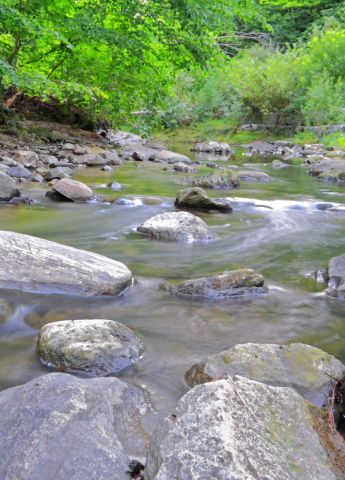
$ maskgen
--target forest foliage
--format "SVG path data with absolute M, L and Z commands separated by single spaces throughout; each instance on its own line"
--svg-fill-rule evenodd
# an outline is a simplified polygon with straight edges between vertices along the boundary
M 112 121 L 115 125 L 132 122 L 138 125 L 145 135 L 155 124 L 172 129 L 187 120 L 197 122 L 212 118 L 228 117 L 235 124 L 240 124 L 246 114 L 260 122 L 267 113 L 300 113 L 307 124 L 345 123 L 345 55 L 344 2 L 337 0 L 187 0 L 0 0 L 0 97 L 22 91 L 31 96 L 40 96 L 45 102 L 52 98 L 66 104 L 83 108 L 91 116 Z M 147 111 L 147 115 L 131 115 L 132 110 Z

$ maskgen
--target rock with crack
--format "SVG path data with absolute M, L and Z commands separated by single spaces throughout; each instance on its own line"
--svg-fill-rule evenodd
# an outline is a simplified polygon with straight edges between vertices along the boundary
M 174 164 L 174 170 L 180 172 L 192 173 L 196 173 L 197 172 L 196 168 L 193 167 L 180 162 Z
M 330 461 L 315 427 L 315 415 L 321 416 L 321 412 L 290 388 L 284 387 L 273 387 L 236 375 L 233 380 L 229 378 L 206 384 L 197 386 L 183 396 L 169 416 L 162 420 L 155 429 L 148 447 L 145 469 L 145 480 L 167 480 L 174 479 L 183 480 L 200 479 L 225 480 L 229 479 L 248 480 L 262 479 L 269 480 L 314 480 L 318 478 L 325 480 L 336 480 Z
M 237 173 L 240 181 L 270 181 L 271 179 L 269 175 L 263 172 L 257 171 L 240 171 Z
M 41 328 L 38 340 L 38 348 L 41 361 L 46 365 L 51 365 L 63 371 L 82 371 L 91 375 L 106 375 L 112 373 L 117 373 L 131 365 L 137 360 L 143 351 L 143 344 L 130 329 L 118 322 L 111 320 L 66 320 L 48 324 Z
M 179 181 L 180 184 L 204 188 L 218 188 L 227 189 L 241 186 L 237 173 L 230 169 L 226 170 L 215 170 L 214 172 L 200 176 L 194 177 L 184 177 L 182 181 Z
M 190 213 L 184 212 L 169 212 L 171 213 L 160 214 L 151 218 L 138 227 L 138 232 L 143 233 L 155 239 L 173 241 L 202 241 L 213 240 L 217 238 L 216 234 L 210 230 L 206 223 L 201 219 Z
M 57 167 L 52 169 L 51 169 L 44 174 L 44 178 L 47 182 L 48 181 L 55 179 L 69 178 L 69 177 L 73 176 L 73 170 L 68 167 Z
M 85 202 L 93 200 L 95 197 L 94 193 L 91 188 L 81 182 L 74 180 L 64 178 L 57 181 L 52 188 L 56 192 L 71 201 L 76 202 Z
M 3 202 L 7 202 L 11 201 L 14 197 L 16 197 L 20 196 L 20 193 L 16 187 L 16 184 L 14 180 L 8 175 L 6 173 L 0 172 L 0 201 Z
M 175 203 L 175 207 L 180 208 L 188 209 L 205 210 L 217 210 L 227 212 L 234 210 L 225 199 L 219 199 L 208 197 L 205 191 L 198 187 L 194 187 L 196 188 L 192 188 L 178 191 L 176 197 Z
M 23 385 L 0 392 L 0 479 L 55 480 L 84 480 L 105 479 L 128 480 L 128 471 L 129 455 L 139 457 L 143 454 L 148 437 L 146 433 L 140 426 L 140 420 L 150 407 L 147 394 L 138 388 L 113 377 L 109 378 L 81 379 L 66 373 L 51 373 L 35 379 Z
M 182 281 L 176 284 L 170 284 L 168 283 L 161 285 L 161 289 L 174 294 L 196 297 L 218 298 L 218 299 L 235 296 L 242 296 L 266 294 L 267 290 L 264 286 L 264 280 L 263 276 L 254 272 L 254 270 L 249 269 L 245 270 L 227 271 L 218 275 Z
M 272 344 L 256 344 L 248 343 L 235 346 L 218 354 L 211 355 L 192 367 L 186 374 L 186 381 L 190 387 L 211 381 L 227 372 L 231 376 L 238 375 L 270 385 L 279 386 L 288 386 L 293 388 L 301 395 L 318 407 L 322 406 L 325 400 L 325 396 L 331 385 L 330 378 L 326 374 L 342 378 L 345 373 L 345 366 L 334 357 L 319 349 L 305 344 L 291 344 L 287 346 Z
M 35 237 L 7 231 L 0 231 L 0 255 L 7 260 L 0 265 L 0 288 L 17 289 L 30 292 L 47 293 L 55 293 L 86 296 L 101 295 L 115 296 L 127 288 L 132 282 L 132 275 L 130 270 L 122 263 L 97 254 L 62 245 Z

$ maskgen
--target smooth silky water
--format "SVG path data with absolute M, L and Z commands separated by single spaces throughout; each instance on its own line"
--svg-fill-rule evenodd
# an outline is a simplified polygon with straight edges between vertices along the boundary
M 0 228 L 35 236 L 98 253 L 122 262 L 133 271 L 134 284 L 118 298 L 102 297 L 89 298 L 58 295 L 43 295 L 10 290 L 0 290 L 0 297 L 9 302 L 13 310 L 0 325 L 0 390 L 13 387 L 52 371 L 40 363 L 37 351 L 37 339 L 40 326 L 50 322 L 63 319 L 114 319 L 131 328 L 142 340 L 145 346 L 143 357 L 134 365 L 121 373 L 121 378 L 147 390 L 157 413 L 151 419 L 146 427 L 151 431 L 159 419 L 168 412 L 188 389 L 184 379 L 185 371 L 205 357 L 241 343 L 280 343 L 301 342 L 318 346 L 345 363 L 345 304 L 323 295 L 324 285 L 315 281 L 311 274 L 316 270 L 325 268 L 330 258 L 345 253 L 345 211 L 322 210 L 322 203 L 345 204 L 345 188 L 337 184 L 320 182 L 308 175 L 308 169 L 300 166 L 301 160 L 292 160 L 289 168 L 275 169 L 268 164 L 275 158 L 247 158 L 239 152 L 227 160 L 212 156 L 204 158 L 225 166 L 232 165 L 235 170 L 254 169 L 269 173 L 272 182 L 243 182 L 240 188 L 229 190 L 208 190 L 208 195 L 216 197 L 236 197 L 239 201 L 233 213 L 196 213 L 220 236 L 217 241 L 205 243 L 175 243 L 152 240 L 136 232 L 136 228 L 145 220 L 157 214 L 175 210 L 173 203 L 177 191 L 184 187 L 175 183 L 186 174 L 162 170 L 167 165 L 126 161 L 124 167 L 115 167 L 113 172 L 78 168 L 74 169 L 74 178 L 91 185 L 100 199 L 125 198 L 136 200 L 135 206 L 116 205 L 100 201 L 84 204 L 56 203 L 46 198 L 47 185 L 34 183 L 20 184 L 21 190 L 36 201 L 33 205 L 0 205 Z M 176 297 L 157 288 L 161 282 L 204 276 L 238 268 L 252 268 L 264 275 L 269 291 L 267 296 L 213 300 Z M 114 180 L 124 185 L 121 191 L 114 192 L 105 185 Z M 190 153 L 187 146 L 176 146 L 173 150 L 186 154 L 192 159 L 201 159 Z M 204 166 L 196 166 L 199 175 L 211 171 Z M 242 167 L 250 162 L 253 167 Z M 255 165 L 258 161 L 267 165 Z

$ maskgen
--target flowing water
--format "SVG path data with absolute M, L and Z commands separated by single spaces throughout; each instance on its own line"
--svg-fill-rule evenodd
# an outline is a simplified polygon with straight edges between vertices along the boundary
M 345 362 L 345 304 L 323 295 L 324 285 L 316 282 L 311 275 L 315 270 L 324 269 L 329 259 L 345 252 L 345 212 L 340 205 L 345 204 L 345 188 L 337 184 L 319 182 L 310 176 L 299 160 L 292 160 L 289 168 L 275 169 L 269 163 L 274 159 L 247 158 L 239 152 L 225 161 L 211 156 L 203 158 L 238 170 L 253 169 L 266 172 L 272 177 L 271 182 L 242 182 L 241 188 L 230 190 L 208 190 L 209 196 L 237 198 L 233 213 L 197 213 L 219 236 L 218 241 L 206 243 L 170 243 L 151 240 L 137 233 L 136 228 L 145 220 L 159 213 L 174 211 L 174 197 L 181 186 L 174 183 L 185 174 L 162 171 L 165 165 L 127 161 L 123 167 L 114 167 L 114 172 L 104 172 L 97 169 L 75 169 L 74 178 L 92 185 L 100 199 L 123 198 L 135 200 L 133 206 L 117 205 L 99 201 L 86 204 L 55 203 L 45 197 L 48 186 L 31 183 L 20 185 L 23 192 L 35 200 L 33 205 L 0 205 L 0 229 L 28 234 L 98 253 L 125 263 L 133 272 L 135 282 L 124 294 L 116 298 L 87 298 L 59 295 L 42 295 L 10 290 L 0 290 L 0 296 L 11 305 L 11 310 L 0 324 L 0 390 L 15 386 L 54 370 L 41 365 L 37 352 L 37 336 L 41 325 L 60 319 L 114 319 L 131 328 L 142 340 L 145 346 L 143 357 L 133 366 L 122 372 L 121 378 L 148 390 L 156 413 L 147 427 L 150 431 L 161 416 L 166 414 L 187 390 L 183 375 L 193 365 L 208 355 L 216 353 L 240 343 L 279 343 L 302 342 L 318 346 Z M 173 296 L 158 289 L 159 284 L 165 281 L 199 277 L 237 268 L 252 268 L 264 275 L 269 291 L 267 296 L 219 300 L 193 299 Z M 114 180 L 124 185 L 121 191 L 113 192 L 105 185 Z M 175 146 L 174 150 L 196 159 L 186 146 Z M 197 166 L 198 174 L 212 171 L 204 166 Z M 340 207 L 331 211 L 330 204 Z M 254 165 L 264 161 L 267 165 Z

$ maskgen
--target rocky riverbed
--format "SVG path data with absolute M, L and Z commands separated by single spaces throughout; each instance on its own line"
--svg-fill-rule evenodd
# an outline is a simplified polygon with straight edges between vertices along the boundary
M 51 139 L 38 130 L 29 141 L 2 135 L 0 191 L 2 195 L 0 245 L 3 260 L 0 271 L 0 477 L 89 480 L 94 477 L 124 479 L 136 478 L 157 479 L 223 478 L 342 479 L 345 475 L 343 439 L 345 429 L 342 379 L 345 373 L 344 276 L 345 194 L 342 189 L 342 173 L 336 173 L 337 180 L 322 184 L 318 175 L 342 171 L 342 149 L 328 150 L 321 145 L 299 146 L 272 143 L 271 152 L 207 142 L 192 147 L 160 145 L 121 133 L 113 141 L 78 131 L 64 138 L 50 125 Z

